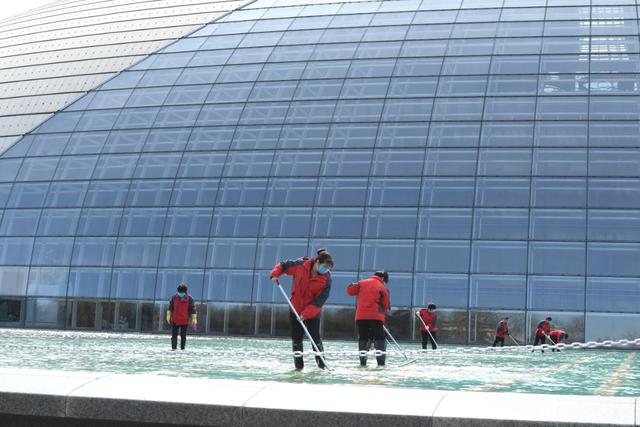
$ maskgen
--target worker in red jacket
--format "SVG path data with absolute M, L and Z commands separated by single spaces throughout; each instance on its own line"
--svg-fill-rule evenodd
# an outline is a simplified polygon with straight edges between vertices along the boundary
M 497 324 L 496 328 L 495 339 L 493 343 L 493 347 L 497 347 L 496 346 L 499 342 L 503 348 L 504 344 L 505 335 L 509 335 L 509 330 L 508 323 L 509 317 L 505 317 Z
M 180 283 L 177 288 L 177 293 L 169 300 L 169 307 L 166 313 L 166 322 L 172 326 L 171 346 L 173 351 L 177 349 L 177 341 L 178 331 L 180 334 L 180 346 L 181 350 L 185 350 L 187 326 L 190 324 L 195 332 L 197 325 L 197 316 L 193 298 L 187 293 L 188 287 L 186 283 Z
M 334 266 L 333 258 L 327 250 L 323 248 L 317 251 L 316 259 L 303 257 L 293 260 L 282 261 L 275 265 L 270 274 L 271 279 L 275 286 L 279 283 L 279 278 L 282 274 L 293 276 L 293 285 L 290 300 L 294 308 L 304 323 L 311 336 L 318 347 L 319 351 L 324 351 L 320 335 L 320 319 L 321 309 L 329 296 L 331 285 L 330 269 Z M 303 343 L 304 331 L 293 312 L 290 312 L 290 318 L 293 352 L 303 352 Z M 294 355 L 294 362 L 296 370 L 302 370 L 304 366 L 303 357 Z M 320 358 L 316 357 L 317 366 L 324 370 L 324 364 Z
M 416 312 L 416 316 L 419 318 L 420 330 L 422 337 L 422 349 L 427 349 L 427 345 L 430 340 L 433 351 L 437 348 L 437 344 L 435 340 L 438 329 L 435 325 L 437 320 L 437 315 L 435 312 L 437 306 L 433 303 L 429 303 L 426 309 L 422 309 Z
M 386 286 L 390 277 L 386 271 L 376 271 L 371 277 L 349 285 L 346 290 L 348 295 L 353 296 L 357 296 L 357 305 L 355 318 L 359 333 L 358 346 L 360 352 L 369 351 L 369 344 L 372 340 L 375 349 L 384 352 L 386 351 L 386 343 L 384 329 L 385 316 L 390 308 L 389 292 Z M 385 366 L 386 354 L 376 356 L 378 366 Z M 366 366 L 367 362 L 367 356 L 360 355 L 360 366 Z
M 563 341 L 564 340 L 569 338 L 569 336 L 564 330 L 556 329 L 558 330 L 554 330 L 550 331 L 548 335 L 554 345 L 559 343 Z M 553 348 L 552 350 L 553 352 L 561 350 Z
M 551 330 L 551 326 L 550 322 L 552 321 L 552 317 L 547 317 L 540 322 L 537 326 L 535 335 L 534 346 L 541 344 L 546 344 L 546 338 Z

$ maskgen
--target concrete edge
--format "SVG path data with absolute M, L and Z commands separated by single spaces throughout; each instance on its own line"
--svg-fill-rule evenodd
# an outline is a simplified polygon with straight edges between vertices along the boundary
M 362 425 L 381 426 L 395 425 L 445 427 L 454 426 L 601 426 L 605 425 L 639 426 L 640 398 L 479 392 L 464 392 L 349 385 L 323 385 L 249 381 L 106 374 L 81 380 L 81 384 L 64 391 L 44 391 L 35 386 L 30 390 L 13 390 L 6 380 L 10 375 L 14 379 L 25 373 L 0 368 L 0 383 L 5 383 L 0 392 L 0 414 L 14 416 L 51 417 L 70 420 L 95 419 L 114 423 L 139 422 L 183 425 L 260 426 L 284 427 L 305 424 L 324 426 Z M 177 387 L 185 388 L 185 396 L 173 395 L 165 391 Z M 29 375 L 35 382 L 51 380 L 49 375 Z M 59 374 L 63 371 L 47 371 Z

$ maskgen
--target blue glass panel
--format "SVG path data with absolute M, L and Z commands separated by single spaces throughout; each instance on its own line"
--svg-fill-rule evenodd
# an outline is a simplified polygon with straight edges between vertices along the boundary
M 640 212 L 637 210 L 618 210 L 608 209 L 598 210 L 594 209 L 589 211 L 588 226 L 588 239 L 591 241 L 628 241 L 635 242 L 640 241 Z
M 126 155 L 102 155 L 98 160 L 93 176 L 94 179 L 120 179 L 132 176 L 139 156 L 138 154 L 128 154 Z
M 300 178 L 284 179 L 274 178 L 269 181 L 269 185 L 267 192 L 266 204 L 273 206 L 309 206 L 314 204 L 317 183 L 315 179 L 304 179 Z M 337 180 L 327 180 L 334 183 L 334 187 L 337 186 Z M 345 191 L 349 191 L 349 182 L 346 182 L 347 187 Z M 360 183 L 365 189 L 367 183 Z M 364 199 L 364 189 L 361 197 Z
M 38 227 L 38 235 L 49 236 L 71 236 L 75 235 L 80 213 L 80 209 L 45 209 L 42 212 Z
M 29 296 L 66 296 L 69 269 L 60 267 L 41 267 L 37 268 L 33 267 L 30 271 L 29 276 L 27 294 Z
M 276 263 L 280 262 L 287 259 L 296 259 L 302 256 L 306 256 L 308 243 L 307 239 L 267 239 L 258 241 L 257 268 L 272 269 Z
M 253 271 L 243 271 L 233 270 L 223 271 L 215 270 L 213 271 L 207 271 L 205 275 L 205 294 L 203 298 L 209 301 L 240 302 L 250 302 L 252 298 Z
M 77 131 L 110 130 L 114 125 L 120 114 L 121 110 L 95 110 L 91 111 L 85 111 L 83 116 L 79 121 L 75 129 Z
M 326 153 L 322 167 L 321 175 L 338 176 L 361 176 L 369 174 L 370 165 L 372 154 L 369 150 L 333 150 Z
M 90 156 L 77 156 L 63 157 L 61 158 L 55 175 L 55 179 L 60 180 L 78 180 L 89 179 L 91 176 L 98 159 L 98 155 L 94 155 Z
M 584 310 L 585 295 L 585 281 L 583 277 L 565 277 L 539 276 L 531 276 L 529 279 L 527 308 L 535 310 L 573 310 L 580 311 Z
M 311 220 L 311 208 L 267 208 L 263 209 L 261 231 L 260 235 L 266 237 L 308 237 Z
M 226 153 L 209 153 L 195 152 L 193 153 L 185 153 L 180 162 L 180 168 L 178 172 L 178 178 L 207 178 L 218 177 L 221 175 L 226 157 Z
M 586 122 L 575 122 L 552 121 L 548 122 L 536 122 L 534 145 L 548 147 L 583 147 L 587 145 L 587 137 L 588 131 Z
M 467 273 L 469 269 L 469 241 L 445 241 L 441 240 L 423 241 L 416 241 L 416 251 L 415 270 L 422 272 L 445 273 Z
M 532 205 L 536 207 L 565 207 L 574 208 L 585 207 L 586 201 L 586 184 L 585 179 L 568 179 L 534 178 L 532 181 Z
M 434 147 L 477 147 L 480 134 L 480 123 L 468 122 L 444 122 L 442 123 L 431 123 L 429 137 L 429 146 Z
M 368 238 L 414 238 L 416 233 L 416 223 L 417 209 L 401 208 L 393 208 L 389 209 L 381 208 L 371 208 L 366 210 L 364 217 L 365 226 L 364 229 L 364 235 Z
M 159 266 L 164 267 L 182 267 L 203 268 L 205 263 L 208 239 L 204 238 L 193 238 L 189 239 L 179 238 L 165 238 L 162 243 L 159 262 Z
M 274 162 L 271 172 L 273 176 L 317 176 L 319 171 L 322 155 L 322 151 L 296 151 L 278 152 L 275 157 Z
M 370 181 L 367 200 L 369 205 L 374 206 L 416 206 L 420 198 L 421 183 L 420 179 L 371 178 Z
M 16 183 L 13 187 L 10 197 L 6 206 L 8 208 L 16 207 L 25 208 L 35 208 L 43 206 L 49 185 L 48 183 L 39 184 L 33 183 Z
M 526 286 L 526 280 L 524 276 L 488 276 L 472 275 L 470 282 L 470 297 L 469 306 L 473 308 L 508 309 L 523 309 L 525 304 Z
M 582 243 L 562 243 L 540 242 L 531 242 L 529 250 L 529 273 L 536 274 L 582 275 L 584 274 L 585 266 L 585 245 Z
M 595 208 L 640 208 L 640 180 L 636 179 L 589 179 L 589 206 Z
M 73 243 L 74 242 L 73 238 L 37 238 L 35 241 L 31 263 L 33 265 L 61 266 L 68 265 L 71 259 Z
M 81 133 L 74 133 L 71 137 L 67 146 L 65 149 L 64 154 L 96 154 L 100 152 L 109 134 L 108 132 L 85 132 Z
M 270 171 L 273 158 L 273 152 L 268 151 L 266 152 L 230 152 L 226 159 L 224 169 L 224 176 L 247 177 L 251 177 L 268 176 Z
M 528 232 L 529 212 L 523 209 L 476 209 L 474 213 L 474 225 L 473 230 L 475 239 L 492 240 L 526 240 Z
M 477 149 L 428 149 L 426 155 L 426 160 L 424 170 L 424 175 L 447 176 L 464 176 L 475 175 L 476 171 L 476 161 Z
M 119 239 L 117 243 L 114 261 L 114 265 L 121 266 L 144 267 L 150 267 L 158 264 L 158 257 L 160 249 L 160 238 L 132 238 L 128 237 Z
M 175 182 L 171 198 L 171 205 L 176 206 L 212 206 L 215 202 L 218 190 L 219 181 L 214 179 L 193 180 L 177 179 Z
M 629 312 L 637 312 L 637 308 L 640 303 L 640 285 L 636 279 L 604 278 L 588 278 L 587 282 L 586 309 L 592 311 Z
M 589 153 L 589 175 L 595 177 L 636 177 L 640 176 L 640 152 L 634 149 L 592 149 Z
M 13 182 L 15 179 L 22 163 L 22 159 L 2 159 L 0 162 L 0 181 L 5 182 Z
M 153 299 L 156 282 L 156 269 L 114 269 L 110 294 L 110 298 L 131 299 Z
M 313 257 L 318 248 L 327 248 L 332 254 L 335 263 L 334 270 L 357 270 L 360 263 L 360 239 L 335 239 L 323 238 L 321 239 L 314 239 L 310 241 L 307 249 L 310 257 Z M 334 284 L 340 286 L 335 281 Z
M 353 238 L 361 236 L 363 220 L 363 208 L 319 208 L 314 212 L 312 234 L 313 236 Z
M 81 181 L 79 182 L 52 182 L 49 191 L 46 202 L 46 207 L 81 207 L 89 186 L 89 181 Z
M 202 300 L 203 292 L 203 280 L 204 274 L 202 271 L 186 270 L 180 270 L 176 269 L 168 270 L 158 269 L 157 284 L 155 291 L 155 300 L 162 299 L 168 302 L 171 297 L 176 294 L 176 289 L 179 284 L 185 282 L 188 286 L 188 293 L 193 297 L 196 304 Z
M 203 150 L 225 150 L 229 148 L 235 129 L 232 127 L 214 127 L 210 128 L 206 127 L 199 127 L 193 129 L 188 141 L 187 148 L 188 151 Z
M 23 296 L 27 293 L 26 292 L 29 267 L 0 267 L 0 283 L 2 283 L 2 287 L 0 289 L 0 294 L 4 295 Z
M 168 208 L 165 227 L 165 235 L 180 237 L 201 237 L 208 236 L 213 212 L 213 208 L 184 208 Z
M 69 283 L 68 296 L 90 298 L 108 298 L 110 289 L 111 279 L 111 269 L 71 269 L 69 276 Z
M 226 206 L 257 206 L 262 205 L 266 189 L 266 180 L 227 179 L 221 183 L 220 193 L 218 197 L 218 204 Z
M 422 184 L 421 205 L 428 206 L 451 207 L 464 207 L 473 205 L 474 179 L 470 178 L 425 178 Z
M 379 124 L 377 123 L 360 123 L 356 124 L 332 124 L 327 139 L 327 146 L 333 148 L 366 148 L 374 146 Z
M 39 209 L 33 210 L 22 209 L 18 210 L 5 210 L 0 227 L 0 235 L 5 236 L 32 236 L 36 234 L 36 230 L 41 211 Z
M 372 171 L 372 175 L 391 176 L 416 176 L 422 174 L 423 166 L 424 150 L 409 150 L 395 149 L 393 150 L 376 150 L 374 155 Z
M 164 227 L 166 212 L 166 208 L 126 208 L 123 212 L 119 235 L 124 236 L 160 236 Z
M 46 157 L 44 158 L 26 158 L 23 163 L 19 173 L 16 179 L 18 181 L 43 181 L 52 179 L 60 157 Z
M 173 181 L 165 181 L 156 180 L 152 181 L 132 181 L 127 200 L 127 204 L 133 206 L 166 206 L 170 199 L 172 189 Z
M 179 128 L 175 129 L 159 129 L 150 131 L 142 151 L 148 152 L 163 151 L 183 151 L 186 145 L 192 130 L 191 128 Z
M 79 235 L 92 236 L 113 236 L 117 235 L 122 213 L 122 209 L 114 208 L 110 209 L 100 208 L 84 208 L 79 221 L 77 233 Z
M 226 208 L 220 207 L 215 210 L 212 221 L 211 230 L 211 235 L 216 236 L 256 237 L 258 234 L 262 208 Z
M 28 153 L 29 156 L 43 156 L 60 155 L 64 151 L 70 136 L 69 134 L 47 134 L 43 135 L 37 135 L 30 146 Z
M 472 272 L 492 274 L 493 273 L 514 274 L 526 272 L 527 246 L 525 242 L 488 242 L 478 241 L 472 243 Z
M 448 239 L 468 239 L 471 233 L 471 209 L 424 208 L 419 210 L 418 223 L 418 229 L 417 238 Z
M 81 112 L 59 112 L 46 121 L 42 125 L 37 131 L 41 133 L 56 132 L 70 132 L 74 130 L 80 118 L 84 114 Z
M 111 266 L 113 262 L 113 258 L 115 250 L 116 242 L 115 238 L 78 237 L 75 242 L 72 260 L 72 265 L 95 266 Z
M 625 276 L 636 277 L 640 276 L 640 265 L 637 261 L 640 254 L 640 244 L 616 243 L 588 243 L 587 250 L 587 274 L 596 276 Z
M 429 302 L 436 301 L 439 307 L 448 308 L 466 308 L 468 296 L 468 275 L 429 274 L 415 274 L 415 291 L 413 301 L 413 306 L 426 306 Z
M 33 244 L 33 238 L 15 237 L 10 238 L 0 238 L 0 265 L 29 265 L 30 263 Z
M 246 268 L 253 269 L 256 255 L 256 239 L 234 238 L 217 238 L 210 241 L 206 266 L 212 268 Z
M 361 263 L 360 266 L 362 270 L 370 271 L 374 271 L 384 265 L 386 270 L 393 271 L 412 271 L 414 255 L 414 242 L 411 240 L 363 240 L 362 245 Z
M 536 240 L 561 240 L 566 241 L 585 240 L 586 225 L 585 210 L 553 209 L 531 209 L 530 238 Z

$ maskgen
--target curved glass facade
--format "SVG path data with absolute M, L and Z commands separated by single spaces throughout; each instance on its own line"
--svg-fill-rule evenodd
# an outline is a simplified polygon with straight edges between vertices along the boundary
M 492 341 L 495 322 L 509 314 L 516 337 L 530 336 L 532 325 L 548 314 L 576 340 L 640 337 L 640 45 L 637 5 L 632 0 L 416 0 L 300 4 L 293 0 L 259 0 L 199 30 L 139 62 L 46 121 L 0 157 L 0 320 L 9 325 L 155 331 L 164 328 L 162 312 L 178 281 L 185 280 L 201 308 L 206 333 L 279 335 L 288 330 L 287 308 L 268 280 L 268 271 L 279 260 L 313 253 L 323 245 L 335 256 L 334 286 L 322 318 L 325 337 L 352 337 L 354 300 L 346 295 L 344 285 L 377 269 L 389 270 L 393 311 L 388 323 L 397 337 L 414 338 L 415 326 L 411 311 L 433 300 L 439 305 L 442 342 L 482 343 Z

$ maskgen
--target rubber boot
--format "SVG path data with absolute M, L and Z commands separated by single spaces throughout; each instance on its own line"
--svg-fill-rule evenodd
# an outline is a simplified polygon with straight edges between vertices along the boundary
M 325 365 L 321 358 L 318 356 L 315 357 L 317 365 L 320 369 L 325 369 Z M 322 352 L 324 351 L 322 342 L 318 341 L 317 340 L 316 344 L 319 351 Z
M 384 340 L 375 340 L 374 343 L 375 349 L 378 350 L 382 351 L 386 351 L 386 341 Z M 378 366 L 385 366 L 386 358 L 386 354 L 382 354 L 382 355 L 376 357 L 377 362 Z
M 298 370 L 302 370 L 304 367 L 304 363 L 303 358 L 304 357 L 300 356 L 299 357 L 294 355 L 294 361 L 295 369 Z M 301 352 L 303 351 L 303 347 L 302 342 L 298 343 L 293 343 L 293 350 L 294 352 L 298 351 Z
M 369 344 L 368 340 L 359 340 L 358 343 L 358 348 L 359 352 L 365 351 L 365 352 L 369 350 Z M 359 356 L 360 364 L 360 366 L 364 367 L 367 365 L 367 361 L 368 357 L 367 355 L 363 356 Z

